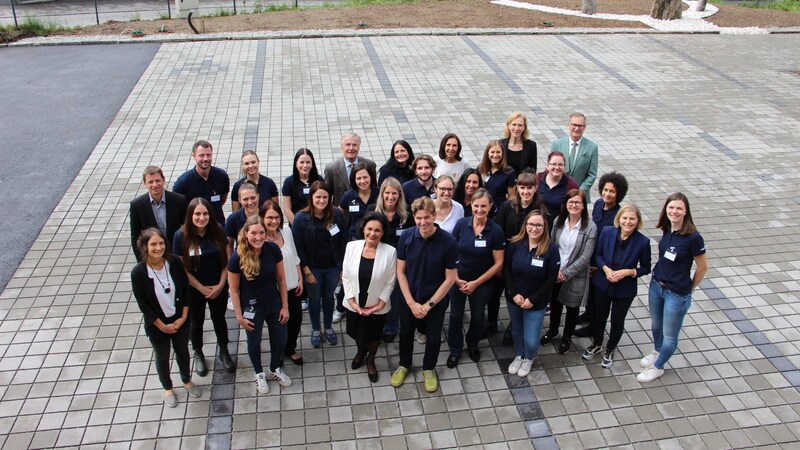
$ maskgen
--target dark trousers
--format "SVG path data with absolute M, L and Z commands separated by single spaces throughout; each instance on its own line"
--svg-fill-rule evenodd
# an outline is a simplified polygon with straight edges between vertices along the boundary
M 175 334 L 166 334 L 157 329 L 153 329 L 148 336 L 154 351 L 155 365 L 162 387 L 166 390 L 172 389 L 173 385 L 170 374 L 170 345 L 173 348 L 177 361 L 182 382 L 185 384 L 191 381 L 190 362 L 190 357 L 188 349 L 189 335 L 189 327 L 184 325 Z
M 477 349 L 482 335 L 484 320 L 484 309 L 494 287 L 490 281 L 479 286 L 469 295 L 462 293 L 454 283 L 450 291 L 450 319 L 448 333 L 448 343 L 451 355 L 460 356 L 463 350 L 464 345 L 463 318 L 467 301 L 469 301 L 470 311 L 470 321 L 466 339 L 466 345 L 469 350 Z
M 610 310 L 611 316 L 611 326 L 608 343 L 605 347 L 609 350 L 614 350 L 616 347 L 624 331 L 624 324 L 627 313 L 633 301 L 633 298 L 623 298 L 611 297 L 605 292 L 599 289 L 595 289 L 595 295 L 594 314 L 592 322 L 593 343 L 598 346 L 602 345 L 603 337 Z
M 500 299 L 505 290 L 505 284 L 502 277 L 494 277 L 486 283 L 492 286 L 492 291 L 487 303 L 487 311 L 486 322 L 490 324 L 496 324 L 498 320 L 500 305 Z
M 228 292 L 227 288 L 222 291 L 216 299 L 208 300 L 196 290 L 192 288 L 192 294 L 190 308 L 190 318 L 191 341 L 193 350 L 202 350 L 203 344 L 203 329 L 205 318 L 206 304 L 208 307 L 217 341 L 220 346 L 226 346 L 229 342 L 227 325 L 225 315 L 226 316 Z
M 289 356 L 293 355 L 296 351 L 297 343 L 302 323 L 302 314 L 301 296 L 296 295 L 295 289 L 289 289 L 288 294 L 289 320 L 286 325 L 287 331 L 287 339 L 284 351 L 284 355 Z
M 252 321 L 254 324 L 254 331 L 246 331 L 248 354 L 256 374 L 263 372 L 261 357 L 261 346 L 263 327 L 266 322 L 268 330 L 270 343 L 270 371 L 275 371 L 279 366 L 282 360 L 287 338 L 287 328 L 286 324 L 281 324 L 278 319 L 281 306 L 280 300 L 275 300 L 272 305 L 259 307 L 255 309 L 255 316 Z
M 414 338 L 414 332 L 417 326 L 424 328 L 427 338 L 423 360 L 423 370 L 433 370 L 437 363 L 441 345 L 442 328 L 449 304 L 449 297 L 444 297 L 423 319 L 416 319 L 405 301 L 400 302 L 400 322 L 399 347 L 400 365 L 410 369 L 412 365 Z
M 563 338 L 571 338 L 576 326 L 579 314 L 579 306 L 573 307 L 565 306 L 557 300 L 558 295 L 564 283 L 559 283 L 554 286 L 550 303 L 551 308 L 550 315 L 549 334 L 556 334 L 559 328 L 563 309 L 566 308 L 566 315 L 563 333 Z

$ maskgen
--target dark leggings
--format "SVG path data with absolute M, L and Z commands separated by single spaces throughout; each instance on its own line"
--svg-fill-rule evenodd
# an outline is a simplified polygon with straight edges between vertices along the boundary
M 496 324 L 498 320 L 500 305 L 500 299 L 505 289 L 505 284 L 502 277 L 493 277 L 489 282 L 493 287 L 492 293 L 487 302 L 487 308 L 486 323 L 491 324 Z
M 302 307 L 301 303 L 303 295 L 299 296 L 295 294 L 295 289 L 288 289 L 288 298 L 289 320 L 287 324 L 287 340 L 284 352 L 284 356 L 290 356 L 296 353 L 297 342 L 302 324 Z
M 552 335 L 557 334 L 560 325 L 562 312 L 564 305 L 556 299 L 564 283 L 557 283 L 553 289 L 550 304 L 551 308 L 550 315 L 550 321 L 548 334 Z M 563 333 L 563 338 L 571 338 L 576 326 L 579 314 L 579 306 L 571 307 L 566 305 L 566 316 Z
M 202 295 L 196 289 L 192 288 L 192 293 L 190 309 L 190 319 L 191 341 L 193 350 L 202 350 L 203 344 L 203 329 L 205 317 L 206 304 L 208 307 L 217 341 L 220 346 L 226 346 L 229 342 L 227 325 L 225 316 L 227 308 L 228 289 L 226 287 L 214 300 L 208 300 Z
M 599 289 L 595 289 L 594 315 L 592 321 L 593 343 L 598 346 L 602 345 L 605 328 L 610 310 L 611 314 L 611 327 L 608 342 L 606 346 L 606 350 L 614 350 L 616 347 L 624 331 L 624 324 L 627 313 L 633 301 L 633 298 L 623 298 L 611 297 L 605 292 Z
M 149 338 L 154 351 L 155 361 L 155 365 L 162 387 L 166 390 L 172 389 L 173 385 L 170 373 L 170 345 L 174 350 L 182 382 L 185 384 L 191 381 L 190 364 L 190 358 L 188 349 L 189 333 L 189 327 L 184 325 L 175 334 L 166 334 L 157 329 L 151 330 Z

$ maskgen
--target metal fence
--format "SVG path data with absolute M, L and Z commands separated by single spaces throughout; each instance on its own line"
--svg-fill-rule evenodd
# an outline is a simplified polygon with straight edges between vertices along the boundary
M 21 25 L 28 19 L 44 23 L 70 27 L 95 25 L 111 21 L 122 21 L 164 19 L 177 17 L 175 0 L 4 0 L 0 0 L 0 25 Z M 297 6 L 301 7 L 320 6 L 324 3 L 336 3 L 336 1 L 314 0 L 199 0 L 200 5 L 195 12 L 194 16 L 203 16 L 265 11 L 271 7 L 284 6 Z

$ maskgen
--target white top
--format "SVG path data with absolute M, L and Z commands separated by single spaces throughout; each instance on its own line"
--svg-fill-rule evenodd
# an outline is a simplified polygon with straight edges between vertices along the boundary
M 462 159 L 454 163 L 448 163 L 438 157 L 435 159 L 437 166 L 434 172 L 433 176 L 437 178 L 442 175 L 447 175 L 453 178 L 454 182 L 457 183 L 463 172 L 471 167 L 462 153 Z
M 299 257 L 297 253 L 291 230 L 287 224 L 284 224 L 280 231 L 284 241 L 284 244 L 281 250 L 283 257 L 285 277 L 287 287 L 287 291 L 297 288 L 299 283 L 297 267 L 300 263 Z
M 147 264 L 148 275 L 153 281 L 154 290 L 161 309 L 166 317 L 172 317 L 176 314 L 175 299 L 175 292 L 176 290 L 174 281 L 171 276 L 169 270 L 169 264 L 166 260 L 164 266 L 161 270 L 156 270 Z M 167 287 L 171 288 L 169 293 L 164 291 Z
M 463 206 L 459 203 L 451 199 L 452 207 L 450 213 L 443 221 L 436 220 L 435 223 L 439 225 L 440 229 L 452 234 L 454 228 L 456 224 L 460 219 L 464 217 L 464 210 Z
M 573 251 L 576 244 L 580 229 L 581 221 L 579 220 L 574 227 L 570 227 L 569 222 L 569 218 L 567 218 L 564 223 L 563 231 L 561 232 L 558 245 L 561 259 L 561 266 L 559 267 L 565 268 L 568 264 Z
M 366 307 L 374 306 L 382 299 L 386 304 L 384 308 L 373 314 L 386 314 L 391 308 L 390 297 L 395 285 L 397 256 L 395 248 L 381 241 L 377 248 L 373 266 L 372 277 L 368 287 Z M 343 262 L 342 281 L 344 289 L 344 299 L 343 306 L 349 310 L 355 312 L 347 299 L 354 298 L 358 300 L 360 294 L 359 271 L 362 253 L 365 243 L 364 239 L 348 242 Z

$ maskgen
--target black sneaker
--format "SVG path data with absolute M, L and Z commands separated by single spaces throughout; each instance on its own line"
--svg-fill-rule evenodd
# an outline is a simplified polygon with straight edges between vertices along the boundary
M 601 364 L 602 367 L 608 369 L 612 367 L 614 356 L 615 350 L 606 350 L 606 351 L 603 357 Z
M 447 367 L 451 369 L 457 367 L 459 360 L 459 356 L 457 356 L 452 354 L 447 358 L 446 365 Z
M 571 346 L 571 338 L 567 337 L 561 339 L 561 341 L 559 346 L 557 350 L 558 353 L 562 355 L 567 354 Z
M 557 336 L 558 338 L 558 331 L 548 330 L 540 339 L 540 345 L 546 345 L 553 341 Z
M 583 352 L 581 356 L 583 359 L 588 361 L 594 358 L 594 356 L 595 356 L 601 352 L 601 347 L 596 345 L 592 345 Z

